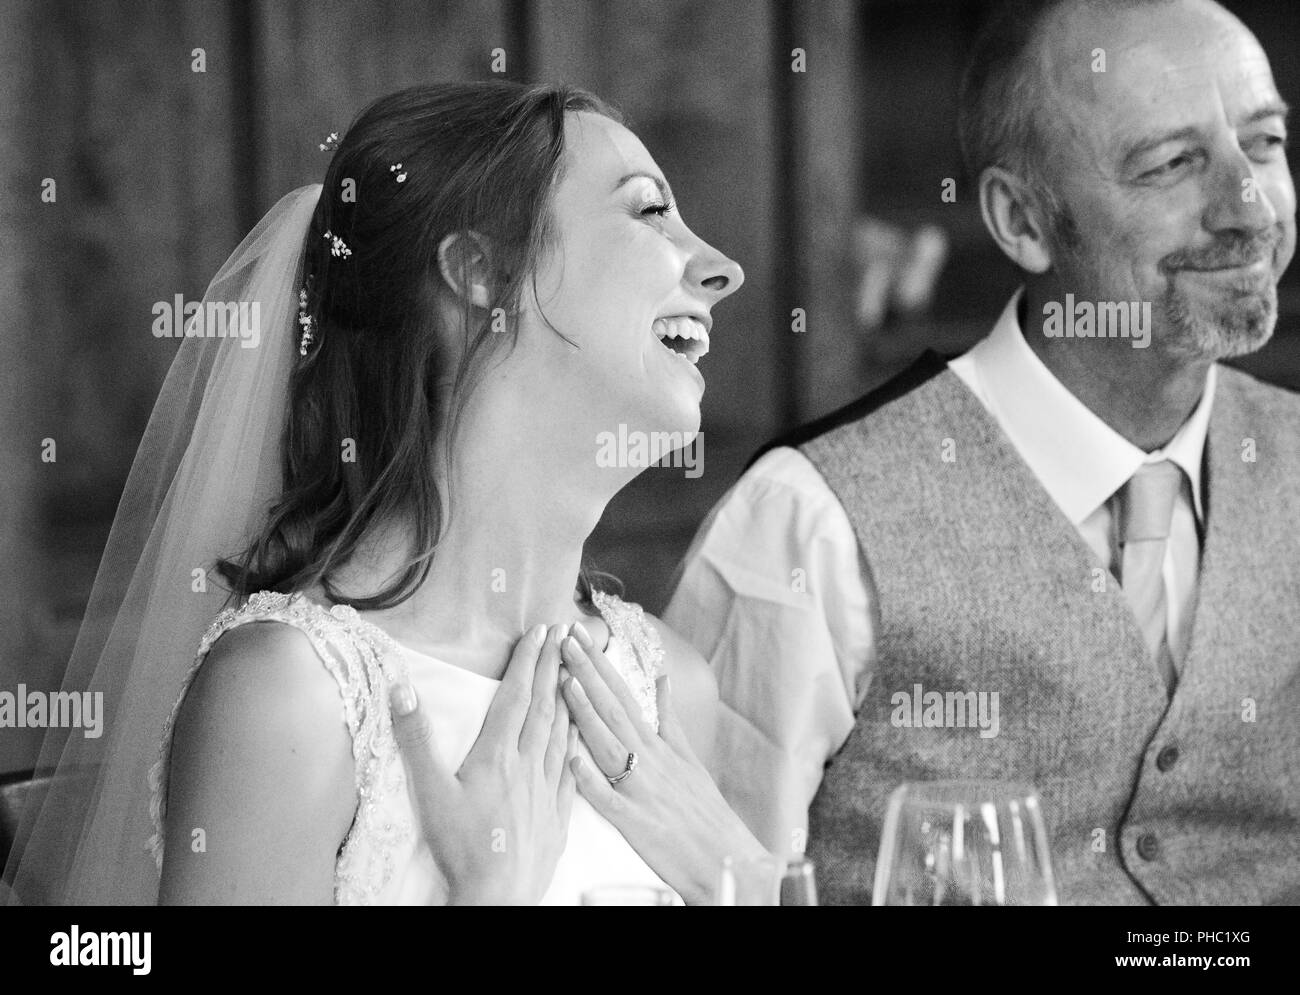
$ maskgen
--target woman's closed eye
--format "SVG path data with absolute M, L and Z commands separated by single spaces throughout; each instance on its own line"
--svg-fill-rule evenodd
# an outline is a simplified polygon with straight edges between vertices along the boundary
M 670 201 L 659 200 L 643 205 L 638 212 L 641 217 L 656 216 L 662 218 L 675 210 L 675 204 Z
M 628 184 L 628 199 L 625 207 L 633 216 L 656 224 L 677 209 L 671 190 L 664 179 L 644 172 L 626 176 L 623 182 Z

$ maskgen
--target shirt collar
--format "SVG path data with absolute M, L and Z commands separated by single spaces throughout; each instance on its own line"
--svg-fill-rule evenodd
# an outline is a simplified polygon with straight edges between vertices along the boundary
M 1058 506 L 1078 526 L 1125 484 L 1143 463 L 1169 459 L 1183 469 L 1190 483 L 1197 522 L 1203 522 L 1202 487 L 1202 460 L 1217 378 L 1215 365 L 1210 366 L 1202 396 L 1191 415 L 1165 447 L 1148 454 L 1116 432 L 1069 391 L 1042 362 L 1025 341 L 1017 315 L 1023 292 L 1023 287 L 1009 301 L 990 334 L 951 365 L 972 387 Z

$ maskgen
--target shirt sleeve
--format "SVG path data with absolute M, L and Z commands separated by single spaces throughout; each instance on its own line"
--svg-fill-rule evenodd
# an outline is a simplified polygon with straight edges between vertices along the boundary
M 829 758 L 838 751 L 854 726 L 856 710 L 869 680 L 876 626 L 869 577 L 846 513 L 814 466 L 796 449 L 780 447 L 764 455 L 740 479 L 707 516 L 687 553 L 664 620 L 694 645 L 712 666 L 719 685 L 720 709 L 713 761 L 715 779 L 726 798 L 764 845 L 777 853 L 802 852 L 806 842 L 808 809 Z

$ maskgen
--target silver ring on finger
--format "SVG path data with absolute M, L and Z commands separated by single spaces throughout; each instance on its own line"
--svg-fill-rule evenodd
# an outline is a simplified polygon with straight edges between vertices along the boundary
M 638 760 L 636 752 L 629 752 L 624 770 L 615 776 L 606 778 L 611 785 L 616 785 L 630 776 L 636 767 Z

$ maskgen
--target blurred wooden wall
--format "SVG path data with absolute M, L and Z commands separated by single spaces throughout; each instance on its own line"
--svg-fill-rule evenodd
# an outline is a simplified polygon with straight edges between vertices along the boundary
M 127 470 L 175 346 L 149 334 L 154 301 L 198 297 L 229 252 L 282 193 L 322 178 L 327 161 L 316 145 L 329 131 L 341 131 L 372 98 L 413 83 L 491 77 L 493 49 L 505 49 L 508 77 L 584 85 L 619 106 L 669 176 L 690 226 L 745 266 L 747 284 L 717 309 L 712 352 L 704 361 L 704 474 L 692 480 L 679 468 L 651 468 L 616 498 L 588 546 L 594 562 L 625 580 L 628 595 L 657 612 L 669 594 L 673 570 L 698 524 L 761 443 L 786 427 L 831 410 L 885 379 L 927 346 L 957 352 L 985 333 L 1018 279 L 984 232 L 964 177 L 955 205 L 939 200 L 942 180 L 961 176 L 955 133 L 955 97 L 962 64 L 989 0 L 170 0 L 7 0 L 0 4 L 0 181 L 0 442 L 0 689 L 57 687 Z M 934 220 L 949 234 L 952 252 L 930 313 L 891 318 L 868 334 L 854 324 L 850 230 L 863 213 L 904 227 Z M 1264 43 L 1284 99 L 1300 99 L 1300 5 L 1291 0 L 1227 0 Z M 1266 379 L 1300 388 L 1300 265 L 1294 265 L 1281 285 L 1281 319 L 1272 343 L 1240 364 Z M 33 732 L 0 729 L 0 772 L 30 766 L 38 739 Z M 43 179 L 57 181 L 56 203 L 40 202 Z M 56 463 L 39 459 L 46 437 L 58 443 Z M 204 49 L 206 72 L 191 71 L 195 48 Z
M 759 444 L 783 427 L 852 396 L 860 385 L 841 274 L 845 228 L 857 195 L 854 120 L 842 112 L 855 57 L 855 4 L 845 0 L 792 5 L 775 0 L 368 0 L 353 2 L 168 0 L 7 0 L 0 8 L 0 159 L 4 193 L 0 216 L 0 409 L 8 429 L 0 438 L 0 689 L 58 687 L 127 470 L 176 345 L 149 333 L 154 301 L 201 297 L 211 276 L 248 229 L 284 192 L 321 179 L 328 160 L 316 145 L 330 131 L 341 131 L 371 99 L 409 84 L 492 76 L 493 49 L 505 49 L 508 77 L 585 85 L 618 106 L 669 176 L 690 226 L 745 266 L 747 286 L 717 309 L 713 351 L 705 361 L 704 475 L 688 480 L 681 469 L 653 468 L 618 497 L 589 546 L 596 563 L 625 579 L 628 594 L 657 611 L 666 599 L 671 571 L 700 520 Z M 0 772 L 31 766 L 39 739 L 35 731 L 0 730 Z M 808 331 L 791 332 L 794 308 L 808 313 Z M 42 439 L 58 445 L 55 462 L 40 461 Z M 57 182 L 55 203 L 39 199 L 46 177 Z M 794 48 L 803 48 L 804 72 L 793 72 Z M 202 49 L 205 72 L 193 72 L 194 49 Z

